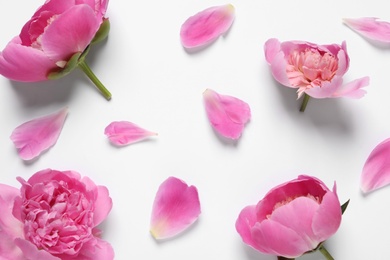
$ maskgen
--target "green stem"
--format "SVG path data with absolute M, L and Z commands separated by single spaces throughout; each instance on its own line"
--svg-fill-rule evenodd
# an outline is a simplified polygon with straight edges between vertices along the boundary
M 326 249 L 322 244 L 319 248 L 319 251 L 325 256 L 327 260 L 334 260 L 334 258 L 332 256 Z
M 300 112 L 304 112 L 309 101 L 310 97 L 310 96 L 305 93 L 304 94 L 304 98 L 300 108 Z
M 86 60 L 80 60 L 78 64 L 79 67 L 88 77 L 95 85 L 96 87 L 102 94 L 107 100 L 110 100 L 112 95 L 111 94 L 108 89 L 104 86 L 92 71 L 88 65 L 85 61 Z
M 278 260 L 295 260 L 295 258 L 286 258 L 282 256 L 277 256 Z

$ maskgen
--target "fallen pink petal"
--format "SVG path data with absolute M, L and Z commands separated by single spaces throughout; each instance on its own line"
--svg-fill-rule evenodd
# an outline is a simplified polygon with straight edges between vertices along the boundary
M 364 193 L 367 193 L 373 191 L 390 184 L 390 138 L 385 140 L 376 146 L 370 154 L 367 159 L 365 163 L 362 171 L 361 180 L 361 188 Z
M 244 129 L 245 124 L 250 120 L 251 116 L 251 111 L 249 105 L 245 102 L 235 97 L 224 95 L 219 94 L 211 89 L 207 89 L 203 94 L 207 116 L 213 128 L 221 135 L 227 138 L 235 140 L 241 136 Z
M 216 6 L 208 8 L 192 16 L 186 20 L 183 24 L 181 28 L 180 34 L 182 45 L 186 48 L 192 48 L 197 47 L 208 44 L 226 32 L 231 26 L 234 20 L 234 13 L 235 9 L 233 5 L 228 4 L 226 5 Z
M 163 239 L 172 237 L 180 233 L 186 229 L 196 221 L 201 212 L 199 198 L 197 188 L 194 186 L 189 186 L 183 181 L 175 177 L 169 177 L 160 185 L 155 198 L 153 206 L 150 227 L 150 231 L 155 239 Z
M 346 25 L 359 34 L 369 39 L 379 42 L 386 43 L 390 43 L 390 22 L 382 21 L 378 18 L 372 17 L 363 17 L 361 18 L 344 18 L 343 21 Z
M 119 146 L 123 146 L 131 144 L 145 139 L 151 136 L 157 135 L 157 133 L 146 130 L 133 123 L 126 121 L 116 121 L 109 124 L 105 129 L 105 134 L 108 138 L 112 144 Z
M 15 128 L 10 137 L 18 151 L 19 156 L 24 160 L 30 160 L 40 155 L 44 151 L 48 149 L 54 145 L 57 141 L 61 132 L 65 120 L 68 113 L 68 108 L 66 107 L 55 113 L 45 116 L 34 119 L 23 124 Z

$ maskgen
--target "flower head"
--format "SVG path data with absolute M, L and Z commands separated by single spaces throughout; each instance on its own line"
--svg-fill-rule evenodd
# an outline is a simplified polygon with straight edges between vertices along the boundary
M 14 243 L 13 247 L 4 248 L 4 254 L 11 255 L 13 259 L 35 259 L 39 256 L 49 259 L 113 259 L 114 253 L 110 244 L 102 240 L 97 236 L 101 233 L 96 227 L 105 219 L 112 206 L 112 201 L 108 194 L 107 188 L 103 186 L 97 186 L 87 177 L 82 177 L 75 171 L 59 171 L 47 169 L 36 173 L 26 181 L 19 177 L 19 181 L 22 185 L 20 192 L 16 189 L 3 185 L 7 189 L 0 189 L 0 204 L 4 206 L 4 199 L 8 197 L 8 208 L 4 207 L 0 218 L 0 230 L 6 230 L 5 235 Z M 3 251 L 0 249 L 0 256 L 3 256 Z
M 299 176 L 298 178 L 280 185 L 272 189 L 255 205 L 245 207 L 241 212 L 236 222 L 236 228 L 245 243 L 257 250 L 266 254 L 270 254 L 290 258 L 295 258 L 318 247 L 320 243 L 324 241 L 334 234 L 340 226 L 342 213 L 341 208 L 336 191 L 336 186 L 334 186 L 333 191 L 329 190 L 323 182 L 313 177 L 307 176 Z
M 362 88 L 368 85 L 369 81 L 369 77 L 364 77 L 343 85 L 343 80 L 342 78 L 349 68 L 349 57 L 347 53 L 345 41 L 340 45 L 336 44 L 326 45 L 318 45 L 313 43 L 298 41 L 294 41 L 280 42 L 276 39 L 269 39 L 265 44 L 265 57 L 271 68 L 272 73 L 275 79 L 284 86 L 297 89 L 298 99 L 304 94 L 316 98 L 333 98 L 340 97 L 361 98 L 366 92 Z

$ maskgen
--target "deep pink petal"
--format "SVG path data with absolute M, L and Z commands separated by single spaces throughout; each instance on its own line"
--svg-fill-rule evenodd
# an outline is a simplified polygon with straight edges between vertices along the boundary
M 0 54 L 0 74 L 9 79 L 18 81 L 27 82 L 31 82 L 47 80 L 47 76 L 50 70 L 57 67 L 54 62 L 47 57 L 42 51 L 26 46 L 20 45 L 20 39 L 17 37 L 7 44 L 5 48 Z
M 240 213 L 235 225 L 237 231 L 240 235 L 244 243 L 245 243 L 255 248 L 256 248 L 256 244 L 253 240 L 251 228 L 255 225 L 257 220 L 256 217 L 256 205 L 252 205 L 244 208 Z
M 24 160 L 29 160 L 34 158 L 41 154 L 41 153 L 55 144 L 59 136 L 63 126 L 66 117 L 68 112 L 67 107 L 57 112 L 43 117 L 34 119 L 23 124 L 14 129 L 10 137 L 18 151 L 20 157 Z
M 389 184 L 390 182 L 390 138 L 385 140 L 376 146 L 370 154 L 365 163 L 363 169 L 361 177 L 361 187 L 362 191 L 366 193 L 373 191 Z
M 15 245 L 16 245 L 21 249 L 23 253 L 24 259 L 31 260 L 35 259 L 44 260 L 61 260 L 61 258 L 56 257 L 44 250 L 40 250 L 33 244 L 29 241 L 28 241 L 24 239 L 18 238 L 16 239 L 15 240 Z
M 260 223 L 256 223 L 252 230 L 252 235 L 254 242 L 257 246 L 255 248 L 264 253 L 287 257 L 288 258 L 295 258 L 301 256 L 305 252 L 310 250 L 313 248 L 308 247 L 306 242 L 293 230 L 280 224 L 280 223 L 270 220 L 265 220 Z
M 390 23 L 384 21 L 380 21 L 378 18 L 370 17 L 363 17 L 361 18 L 357 18 L 355 19 L 351 18 L 347 18 L 343 19 L 344 23 L 348 26 L 353 30 L 366 38 L 385 43 L 390 43 Z
M 160 185 L 155 198 L 152 211 L 150 229 L 151 234 L 157 239 L 162 239 L 174 236 L 183 231 L 196 221 L 201 212 L 198 192 L 195 186 L 188 186 L 186 183 L 179 179 L 174 177 L 170 177 Z
M 157 135 L 157 133 L 146 130 L 133 123 L 126 121 L 116 121 L 109 124 L 105 129 L 105 134 L 113 144 L 120 146 L 131 144 L 142 140 L 151 136 Z
M 211 42 L 224 33 L 229 29 L 233 22 L 234 18 L 234 14 L 235 8 L 230 4 L 225 5 L 216 6 L 206 9 L 187 19 L 183 24 L 181 28 L 180 35 L 182 44 L 186 48 L 191 48 L 201 46 Z
M 97 198 L 95 202 L 94 218 L 94 222 L 95 226 L 99 225 L 103 220 L 105 220 L 110 211 L 111 211 L 113 203 L 112 204 L 112 199 L 109 195 L 109 193 L 108 189 L 104 186 L 97 186 L 98 192 Z
M 332 94 L 332 97 L 347 97 L 357 99 L 363 97 L 366 93 L 367 92 L 361 88 L 365 87 L 369 85 L 369 77 L 365 76 L 367 77 L 360 78 L 341 86 L 340 88 L 336 90 L 337 91 Z
M 102 21 L 97 20 L 93 9 L 92 9 L 87 5 L 76 5 L 64 12 L 48 26 L 42 36 L 42 49 L 48 57 L 56 62 L 61 61 L 66 61 L 74 54 L 78 52 L 83 52 L 92 40 Z
M 92 240 L 88 243 L 84 244 L 83 248 L 80 252 L 80 255 L 76 258 L 79 260 L 110 260 L 114 259 L 115 254 L 113 249 L 110 243 L 101 239 L 97 238 Z M 73 256 L 71 259 L 75 259 Z M 65 258 L 62 258 L 62 260 L 65 260 Z
M 336 233 L 341 223 L 342 215 L 340 202 L 339 202 L 336 190 L 336 184 L 335 184 L 332 192 L 327 192 L 323 198 L 321 203 L 316 213 L 314 214 L 312 228 L 317 240 L 321 242 L 324 241 Z
M 233 139 L 238 139 L 241 135 L 245 125 L 249 120 L 251 116 L 251 111 L 249 105 L 243 101 L 237 98 L 230 96 L 218 94 L 218 93 L 208 88 L 203 94 L 205 105 L 206 112 L 209 120 L 214 129 L 220 134 L 225 137 Z

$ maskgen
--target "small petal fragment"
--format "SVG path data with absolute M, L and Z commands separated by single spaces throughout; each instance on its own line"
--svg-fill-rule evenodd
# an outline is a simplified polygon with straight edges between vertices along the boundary
M 208 88 L 203 94 L 207 116 L 213 128 L 220 134 L 225 137 L 237 140 L 241 135 L 245 125 L 249 120 L 251 116 L 251 111 L 249 105 L 243 101 L 237 98 L 230 96 L 218 94 L 218 93 Z
M 157 133 L 146 130 L 133 123 L 126 121 L 116 121 L 109 124 L 105 129 L 105 134 L 114 145 L 123 146 L 137 142 L 147 138 L 151 136 L 157 135 Z
M 211 7 L 202 11 L 187 19 L 183 24 L 181 28 L 180 34 L 182 45 L 186 48 L 192 48 L 201 46 L 211 42 L 227 31 L 231 26 L 234 20 L 234 13 L 235 9 L 233 5 L 227 4 L 228 5 L 217 6 Z
M 364 193 L 367 193 L 373 191 L 389 184 L 390 184 L 390 137 L 376 146 L 369 156 L 364 165 L 361 177 L 361 188 Z
M 353 30 L 363 36 L 369 39 L 384 43 L 390 43 L 390 23 L 383 21 L 379 21 L 378 18 L 370 17 L 363 17 L 361 18 L 357 18 L 355 19 L 351 18 L 347 18 L 343 19 L 344 23 Z
M 159 188 L 156 195 L 153 206 L 151 220 L 150 231 L 155 239 L 163 239 L 172 237 L 183 231 L 196 221 L 201 212 L 198 192 L 195 186 L 189 186 L 183 181 L 174 177 L 170 177 L 162 183 Z
M 30 160 L 38 156 L 43 152 L 55 144 L 60 134 L 66 117 L 68 113 L 68 108 L 66 107 L 59 111 L 49 115 L 34 119 L 23 124 L 14 129 L 10 137 L 18 151 L 19 156 L 24 160 Z

